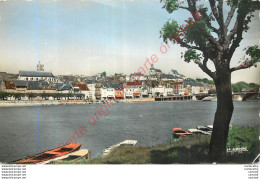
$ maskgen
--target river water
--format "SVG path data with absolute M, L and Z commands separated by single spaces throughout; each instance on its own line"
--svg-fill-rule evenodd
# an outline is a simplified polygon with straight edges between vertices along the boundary
M 0 162 L 8 162 L 54 148 L 60 143 L 65 143 L 73 135 L 78 142 L 83 144 L 81 148 L 86 148 L 91 150 L 91 158 L 100 155 L 105 148 L 127 139 L 131 139 L 138 140 L 138 145 L 143 145 L 150 146 L 162 143 L 169 142 L 172 138 L 172 127 L 178 127 L 186 129 L 193 128 L 199 125 L 208 125 L 213 124 L 213 120 L 216 107 L 216 102 L 190 101 L 185 102 L 163 102 L 141 103 L 117 103 L 109 109 L 109 115 L 103 116 L 92 126 L 88 124 L 88 120 L 97 110 L 96 105 L 99 109 L 102 104 L 78 105 L 69 105 L 30 107 L 8 107 L 0 108 Z M 247 101 L 245 102 L 234 102 L 235 108 L 232 119 L 232 125 L 247 126 L 254 126 L 259 125 L 259 101 Z M 87 129 L 87 133 L 83 135 L 79 133 L 79 128 L 84 125 Z M 81 137 L 81 138 L 74 134 L 76 129 Z

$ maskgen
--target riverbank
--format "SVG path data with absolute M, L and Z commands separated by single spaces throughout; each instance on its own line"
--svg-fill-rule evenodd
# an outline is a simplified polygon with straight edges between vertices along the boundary
M 150 147 L 142 146 L 121 146 L 112 150 L 108 155 L 104 157 L 100 156 L 89 160 L 84 159 L 76 161 L 70 162 L 69 161 L 63 162 L 58 162 L 55 164 L 205 164 L 210 163 L 208 159 L 209 144 L 210 140 L 210 136 L 192 136 L 188 137 L 184 137 L 178 140 L 175 140 L 171 142 Z M 240 147 L 248 149 L 247 151 L 241 152 L 228 152 L 227 154 L 226 163 L 237 163 L 244 164 L 251 163 L 260 151 L 259 150 L 260 142 L 258 139 L 260 128 L 240 127 L 234 127 L 230 130 L 229 137 L 227 147 L 234 148 Z
M 17 100 L 10 100 L 6 101 L 0 101 L 0 107 L 7 107 L 24 106 L 40 106 L 57 105 L 67 105 L 84 104 L 99 104 L 103 102 L 90 102 L 86 100 L 53 100 L 35 101 L 31 101 L 25 100 L 27 101 Z M 140 98 L 138 99 L 134 99 L 118 100 L 119 103 L 140 103 L 149 102 L 153 102 L 155 101 L 154 98 Z
M 42 106 L 59 105 L 66 105 L 83 104 L 91 104 L 87 101 L 79 100 L 62 100 L 40 101 L 20 101 L 16 100 L 14 101 L 0 101 L 0 107 L 11 107 L 28 106 Z

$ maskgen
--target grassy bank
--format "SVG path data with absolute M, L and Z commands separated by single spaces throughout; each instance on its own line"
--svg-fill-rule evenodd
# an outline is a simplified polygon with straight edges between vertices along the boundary
M 159 145 L 150 147 L 140 146 L 125 146 L 119 147 L 115 149 L 108 155 L 104 157 L 99 157 L 87 160 L 86 159 L 70 162 L 59 162 L 56 164 L 150 164 L 201 164 L 208 163 L 208 154 L 209 148 L 210 136 L 191 136 L 189 137 L 184 137 L 178 140 L 175 140 L 169 143 Z M 229 133 L 229 137 L 227 147 L 232 148 L 242 147 L 246 147 L 248 151 L 241 153 L 227 153 L 227 163 L 251 163 L 256 156 L 259 152 L 260 143 L 259 142 L 258 137 L 260 133 L 260 128 L 240 127 L 233 127 Z

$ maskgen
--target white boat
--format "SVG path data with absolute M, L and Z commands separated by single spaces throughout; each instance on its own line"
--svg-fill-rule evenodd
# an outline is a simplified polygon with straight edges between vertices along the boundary
M 196 129 L 189 129 L 187 130 L 193 134 L 204 135 L 212 135 L 210 134 L 212 133 L 208 132 L 202 130 Z
M 203 97 L 202 101 L 217 101 L 217 97 L 209 96 L 208 96 L 204 98 Z
M 102 157 L 103 156 L 104 156 L 108 155 L 111 151 L 113 149 L 120 146 L 130 145 L 131 146 L 135 146 L 137 142 L 137 140 L 126 140 L 118 144 L 111 146 L 103 151 Z
M 65 155 L 54 159 L 50 160 L 40 163 L 41 164 L 53 164 L 58 161 L 74 161 L 80 159 L 90 159 L 90 150 L 86 149 L 83 149 L 76 151 Z

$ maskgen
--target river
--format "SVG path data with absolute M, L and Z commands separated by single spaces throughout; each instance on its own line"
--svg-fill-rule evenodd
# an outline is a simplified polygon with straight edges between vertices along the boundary
M 96 106 L 99 108 L 102 104 L 74 105 L 45 106 L 33 107 L 6 107 L 0 108 L 0 162 L 8 162 L 54 148 L 61 142 L 66 143 L 67 139 L 72 138 L 74 131 L 79 129 L 83 124 L 87 129 L 87 133 L 79 138 L 75 137 L 77 141 L 83 144 L 81 148 L 86 148 L 91 150 L 91 158 L 102 154 L 103 149 L 127 139 L 133 139 L 138 140 L 138 145 L 143 145 L 150 146 L 162 143 L 169 142 L 172 138 L 172 127 L 180 127 L 185 129 L 194 128 L 199 125 L 209 125 L 213 123 L 214 114 L 216 109 L 216 102 L 190 101 L 186 102 L 162 102 L 140 103 L 117 103 L 109 109 L 110 114 L 102 117 L 92 126 L 88 124 L 88 118 L 94 115 L 97 110 Z M 241 126 L 254 126 L 259 125 L 259 101 L 247 101 L 245 102 L 234 102 L 235 109 L 233 115 L 231 124 Z

